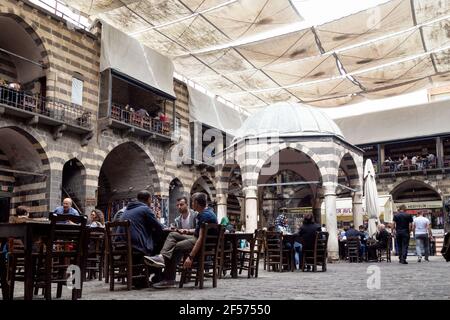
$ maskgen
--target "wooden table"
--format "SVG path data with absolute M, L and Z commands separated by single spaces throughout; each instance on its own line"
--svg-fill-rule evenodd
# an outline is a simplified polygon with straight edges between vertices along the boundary
M 40 237 L 49 235 L 50 229 L 50 222 L 29 222 L 14 224 L 4 223 L 0 223 L 0 241 L 2 242 L 9 237 L 23 239 L 25 257 L 24 262 L 25 269 L 24 300 L 32 300 L 33 294 L 32 253 L 33 241 Z M 5 300 L 9 299 L 9 288 L 6 279 L 6 265 L 4 260 L 0 258 L 0 275 L 2 283 L 2 291 L 3 299 Z
M 232 249 L 231 270 L 231 274 L 232 278 L 236 278 L 238 277 L 238 273 L 237 269 L 238 269 L 237 263 L 238 255 L 238 244 L 240 240 L 244 240 L 249 241 L 253 239 L 254 235 L 253 233 L 225 233 L 224 236 L 224 241 L 227 242 L 227 241 L 232 243 Z

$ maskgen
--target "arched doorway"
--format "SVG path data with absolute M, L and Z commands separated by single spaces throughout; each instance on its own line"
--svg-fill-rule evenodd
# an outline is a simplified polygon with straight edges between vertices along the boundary
M 48 165 L 49 161 L 43 149 L 37 140 L 27 132 L 15 127 L 8 127 L 4 128 L 0 128 L 0 203 L 1 221 L 7 221 L 10 213 L 13 214 L 19 205 L 23 205 L 28 207 L 31 214 L 38 217 L 47 214 L 49 210 L 50 186 L 50 171 Z
M 23 19 L 16 15 L 12 14 L 0 14 L 0 30 L 7 30 L 9 31 L 0 33 L 0 48 L 4 49 L 0 53 L 0 79 L 2 79 L 7 83 L 15 83 L 20 84 L 20 89 L 34 95 L 40 95 L 45 96 L 46 90 L 46 73 L 45 68 L 49 66 L 48 55 L 43 42 L 34 31 L 32 27 L 26 23 Z
M 397 208 L 402 204 L 406 205 L 407 212 L 415 216 L 419 211 L 423 212 L 425 217 L 426 217 L 431 221 L 432 229 L 444 229 L 445 224 L 443 203 L 441 195 L 431 186 L 420 180 L 407 180 L 395 187 L 391 193 L 393 198 L 394 203 Z
M 237 165 L 235 165 L 230 173 L 228 185 L 227 207 L 227 215 L 231 223 L 235 225 L 236 230 L 241 230 L 242 225 L 244 222 L 245 218 L 243 210 L 244 204 L 244 197 L 242 189 L 242 177 L 240 167 Z
M 302 152 L 291 148 L 287 148 L 280 151 L 269 159 L 263 167 L 272 162 L 272 158 L 278 157 L 278 170 L 276 174 L 268 175 L 259 174 L 258 180 L 259 210 L 259 220 L 258 227 L 268 227 L 272 226 L 281 209 L 286 209 L 290 226 L 293 232 L 301 224 L 303 215 L 307 213 L 313 213 L 317 222 L 320 222 L 320 213 L 313 209 L 315 201 L 319 196 L 322 179 L 320 172 L 315 162 L 309 156 Z
M 215 198 L 216 194 L 216 190 L 213 183 L 212 182 L 207 176 L 200 176 L 194 183 L 191 189 L 190 195 L 192 196 L 194 193 L 198 192 L 202 192 L 206 194 L 207 195 L 208 205 L 209 206 L 213 208 L 213 210 L 216 210 Z
M 73 207 L 78 210 L 80 214 L 84 214 L 84 205 L 86 196 L 85 177 L 86 176 L 85 169 L 82 163 L 78 159 L 74 158 L 65 163 L 63 169 L 62 181 L 61 196 L 61 202 L 65 197 L 70 197 L 73 202 Z
M 178 211 L 176 205 L 177 199 L 183 196 L 184 196 L 184 188 L 182 184 L 178 178 L 175 178 L 170 182 L 169 187 L 169 223 L 172 223 L 178 215 Z
M 111 220 L 114 214 L 119 210 L 127 205 L 127 203 L 135 199 L 138 192 L 145 189 L 153 194 L 152 207 L 156 214 L 163 212 L 161 196 L 153 195 L 157 192 L 160 192 L 160 184 L 156 169 L 151 160 L 144 150 L 136 144 L 132 142 L 127 142 L 117 146 L 108 154 L 103 163 L 100 172 L 98 186 L 98 200 L 97 207 L 105 213 L 105 217 Z

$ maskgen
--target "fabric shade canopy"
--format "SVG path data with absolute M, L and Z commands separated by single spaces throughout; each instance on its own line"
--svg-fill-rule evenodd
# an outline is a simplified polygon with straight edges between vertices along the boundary
M 94 19 L 99 18 L 137 39 L 143 44 L 173 59 L 176 72 L 202 85 L 213 92 L 242 107 L 252 108 L 281 101 L 298 101 L 320 107 L 333 107 L 356 102 L 366 99 L 375 99 L 409 92 L 447 82 L 450 69 L 450 39 L 447 35 L 450 24 L 450 0 L 391 0 L 376 6 L 336 20 L 308 28 L 300 28 L 301 16 L 288 0 L 126 0 L 65 0 L 66 3 Z
M 175 98 L 173 83 L 173 64 L 171 60 L 157 52 L 149 48 L 144 46 L 135 39 L 129 36 L 106 23 L 102 23 L 102 35 L 101 40 L 102 44 L 101 48 L 100 71 L 103 71 L 109 68 L 113 69 L 132 77 L 152 87 L 162 91 Z

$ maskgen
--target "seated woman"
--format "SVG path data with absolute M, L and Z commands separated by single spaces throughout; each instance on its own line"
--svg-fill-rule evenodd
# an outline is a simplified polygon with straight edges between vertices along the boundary
M 88 225 L 93 228 L 98 228 L 96 227 L 104 228 L 105 226 L 104 216 L 102 211 L 97 209 L 95 209 L 91 212 L 89 220 Z
M 223 227 L 226 233 L 231 233 L 235 232 L 235 230 L 234 225 L 230 222 L 228 217 L 223 217 L 220 223 Z
M 14 223 L 12 224 L 18 223 L 22 223 L 28 220 L 29 218 L 29 210 L 27 207 L 23 206 L 20 206 L 16 208 L 16 214 L 9 217 L 9 223 Z
M 275 221 L 275 230 L 276 232 L 280 232 L 283 234 L 292 234 L 291 228 L 290 227 L 288 223 L 288 218 L 283 214 L 279 214 Z M 295 254 L 295 265 L 299 267 L 300 262 L 301 258 L 301 254 L 302 246 L 300 242 L 294 241 L 293 246 L 294 246 Z M 291 249 L 293 245 L 289 242 L 284 241 L 286 242 L 283 243 L 285 249 Z

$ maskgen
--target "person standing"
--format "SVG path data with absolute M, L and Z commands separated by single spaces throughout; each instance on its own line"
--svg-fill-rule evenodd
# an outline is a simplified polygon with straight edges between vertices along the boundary
M 423 212 L 419 211 L 416 218 L 414 219 L 413 226 L 413 230 L 416 243 L 416 251 L 418 258 L 418 262 L 420 262 L 424 253 L 425 261 L 429 261 L 428 256 L 429 258 L 429 249 L 430 247 L 429 238 L 431 238 L 431 234 L 430 223 L 429 219 L 423 216 Z
M 399 258 L 399 262 L 403 264 L 409 264 L 406 260 L 407 258 L 408 249 L 410 237 L 410 233 L 412 230 L 413 219 L 412 216 L 405 212 L 406 208 L 405 204 L 399 207 L 399 212 L 395 215 L 393 219 L 394 223 L 394 233 L 396 237 Z

